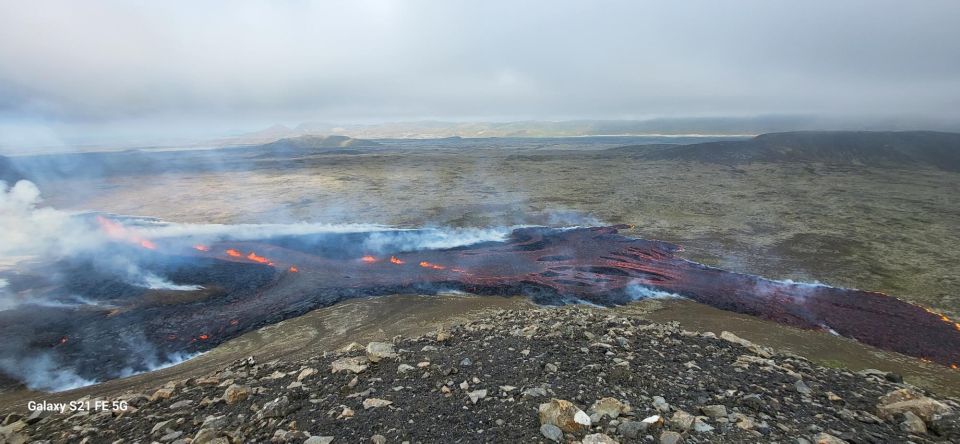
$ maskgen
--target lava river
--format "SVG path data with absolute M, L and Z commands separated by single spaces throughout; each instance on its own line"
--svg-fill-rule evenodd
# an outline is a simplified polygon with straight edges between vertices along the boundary
M 178 285 L 203 287 L 192 291 L 146 290 L 111 281 L 81 264 L 72 264 L 60 273 L 69 275 L 73 293 L 102 301 L 111 291 L 109 307 L 67 311 L 57 307 L 0 312 L 0 335 L 31 335 L 30 347 L 49 349 L 86 379 L 104 379 L 117 376 L 123 367 L 136 367 L 136 355 L 144 345 L 131 345 L 130 335 L 140 338 L 156 356 L 202 351 L 245 332 L 350 298 L 405 293 L 430 294 L 451 289 L 481 295 L 525 295 L 542 304 L 559 304 L 582 301 L 608 306 L 626 303 L 650 292 L 667 292 L 721 309 L 741 313 L 804 329 L 818 329 L 854 339 L 876 347 L 956 367 L 960 362 L 960 324 L 926 309 L 877 292 L 774 281 L 706 266 L 678 257 L 679 246 L 664 242 L 631 238 L 618 234 L 620 226 L 570 229 L 524 228 L 514 230 L 506 240 L 480 243 L 454 248 L 366 252 L 356 233 L 282 237 L 256 241 L 223 241 L 172 252 L 160 245 L 143 251 L 140 266 Z

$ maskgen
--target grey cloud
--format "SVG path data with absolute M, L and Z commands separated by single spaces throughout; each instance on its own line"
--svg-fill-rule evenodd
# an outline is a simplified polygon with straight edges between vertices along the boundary
M 634 118 L 689 115 L 749 115 L 779 113 L 956 116 L 960 97 L 960 31 L 955 22 L 960 15 L 960 3 L 953 1 L 769 1 L 765 0 L 664 2 L 486 1 L 367 1 L 317 2 L 216 1 L 210 2 L 4 2 L 0 7 L 0 127 L 12 135 L 0 137 L 0 144 L 33 134 L 30 124 L 48 128 L 100 128 L 107 132 L 130 126 L 134 132 L 161 123 L 184 133 L 248 128 L 278 121 L 322 120 L 497 119 Z

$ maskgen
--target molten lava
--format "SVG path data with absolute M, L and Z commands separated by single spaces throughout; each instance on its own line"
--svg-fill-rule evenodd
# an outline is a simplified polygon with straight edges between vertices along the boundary
M 153 250 L 156 249 L 156 244 L 124 226 L 118 222 L 102 216 L 97 215 L 96 219 L 102 230 L 107 236 L 113 239 L 122 241 L 138 245 L 144 248 Z
M 441 265 L 434 264 L 426 261 L 420 261 L 419 266 L 426 268 L 428 268 L 438 270 L 442 270 L 446 269 L 446 267 Z
M 944 315 L 877 292 L 775 281 L 698 264 L 677 255 L 678 247 L 665 242 L 625 237 L 616 226 L 572 229 L 522 228 L 514 230 L 505 240 L 441 249 L 378 251 L 372 261 L 365 260 L 358 233 L 245 241 L 224 241 L 209 245 L 216 256 L 187 248 L 194 258 L 178 255 L 175 261 L 165 262 L 166 254 L 150 252 L 153 260 L 140 264 L 148 271 L 183 285 L 196 285 L 211 289 L 208 296 L 144 305 L 136 292 L 155 297 L 147 289 L 105 284 L 86 268 L 68 276 L 79 296 L 116 300 L 119 305 L 108 317 L 105 311 L 64 309 L 63 316 L 24 310 L 12 318 L 18 322 L 0 322 L 0 338 L 22 333 L 26 327 L 51 339 L 37 345 L 56 354 L 64 362 L 83 362 L 77 373 L 92 380 L 117 374 L 123 367 L 105 369 L 104 362 L 127 366 L 129 334 L 143 334 L 162 353 L 205 351 L 238 335 L 352 298 L 409 293 L 430 294 L 451 290 L 491 296 L 526 295 L 538 303 L 555 305 L 583 301 L 606 306 L 624 304 L 660 293 L 678 295 L 706 305 L 799 328 L 829 331 L 873 346 L 952 367 L 960 366 L 960 324 Z M 251 258 L 250 254 L 269 263 L 284 264 L 282 270 Z M 114 297 L 114 287 L 129 292 L 122 298 Z M 58 346 L 57 337 L 71 338 L 66 346 Z M 107 222 L 104 230 L 119 230 Z M 294 276 L 300 266 L 309 271 Z
M 206 252 L 210 251 L 210 247 L 206 246 L 207 245 L 197 244 L 199 245 L 194 245 L 193 248 L 198 251 L 205 252 Z
M 361 259 L 362 262 L 367 263 L 373 263 L 377 261 L 377 260 L 374 256 L 368 255 L 364 255 Z
M 259 256 L 255 253 L 254 252 L 250 252 L 246 257 L 250 260 L 256 262 L 272 266 L 274 265 L 273 262 L 266 258 L 261 256 Z

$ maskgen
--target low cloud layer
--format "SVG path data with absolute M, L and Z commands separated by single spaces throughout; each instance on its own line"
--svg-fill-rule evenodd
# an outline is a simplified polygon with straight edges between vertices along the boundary
M 953 1 L 784 1 L 744 0 L 733 2 L 475 2 L 457 1 L 399 2 L 383 0 L 316 2 L 127 2 L 105 0 L 90 2 L 3 2 L 0 14 L 0 144 L 54 143 L 65 136 L 98 138 L 147 136 L 190 137 L 250 130 L 274 122 L 293 123 L 308 120 L 343 122 L 423 119 L 482 120 L 605 118 L 795 113 L 841 115 L 900 115 L 936 119 L 956 117 L 960 95 L 960 32 L 956 24 L 960 3 Z

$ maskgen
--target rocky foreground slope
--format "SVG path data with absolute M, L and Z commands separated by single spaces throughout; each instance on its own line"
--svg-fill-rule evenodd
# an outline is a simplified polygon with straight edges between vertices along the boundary
M 429 336 L 351 346 L 298 362 L 242 360 L 205 377 L 173 382 L 151 393 L 128 394 L 115 399 L 84 400 L 118 402 L 113 410 L 8 415 L 0 428 L 0 442 L 155 442 L 185 444 L 253 442 L 332 443 L 349 442 L 401 443 L 464 442 L 584 442 L 734 443 L 745 442 L 817 443 L 960 442 L 960 401 L 935 398 L 901 382 L 897 375 L 873 371 L 856 373 L 819 367 L 802 358 L 781 354 L 728 334 L 694 333 L 585 306 L 499 312 Z

